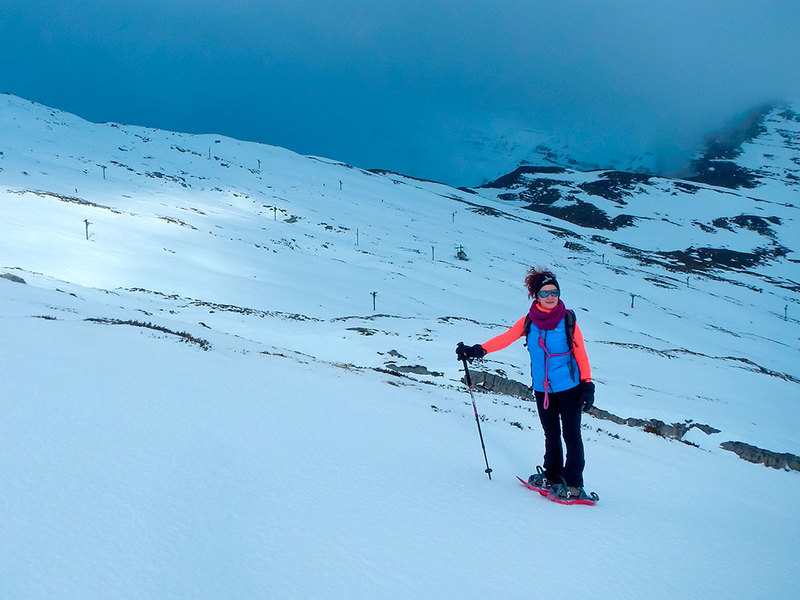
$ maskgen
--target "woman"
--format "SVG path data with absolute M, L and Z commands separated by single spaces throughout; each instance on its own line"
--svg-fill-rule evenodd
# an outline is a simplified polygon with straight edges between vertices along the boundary
M 530 356 L 534 392 L 545 439 L 544 469 L 537 467 L 537 473 L 529 477 L 529 485 L 541 489 L 548 489 L 550 494 L 561 500 L 590 499 L 583 488 L 584 450 L 581 434 L 581 411 L 587 411 L 593 406 L 595 388 L 581 330 L 575 321 L 574 313 L 567 310 L 560 298 L 560 288 L 554 274 L 548 270 L 531 268 L 524 280 L 530 297 L 534 299 L 527 315 L 518 320 L 510 329 L 484 343 L 471 346 L 459 344 L 456 350 L 459 359 L 481 358 L 488 353 L 503 349 L 521 337 L 525 337 Z M 566 461 L 562 447 L 562 435 L 566 451 Z

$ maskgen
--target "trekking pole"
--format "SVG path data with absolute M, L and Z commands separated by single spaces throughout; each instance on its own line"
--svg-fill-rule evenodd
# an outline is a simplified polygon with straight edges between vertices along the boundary
M 471 399 L 474 413 L 479 433 L 480 440 L 484 456 L 486 467 L 485 474 L 486 472 L 490 481 L 492 470 L 489 466 L 479 418 L 477 409 L 472 390 L 472 384 L 470 375 L 467 364 L 467 359 L 465 356 L 462 360 L 464 368 L 466 382 Z

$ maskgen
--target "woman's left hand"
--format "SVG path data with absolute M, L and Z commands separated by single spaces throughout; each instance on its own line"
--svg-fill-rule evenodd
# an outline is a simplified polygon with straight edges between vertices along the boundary
M 582 381 L 580 385 L 580 397 L 579 399 L 582 410 L 585 412 L 589 411 L 594 406 L 595 384 L 591 381 Z

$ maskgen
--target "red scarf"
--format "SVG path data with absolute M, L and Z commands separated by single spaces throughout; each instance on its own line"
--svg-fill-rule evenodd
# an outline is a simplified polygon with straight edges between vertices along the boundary
M 528 315 L 534 325 L 543 330 L 553 330 L 564 317 L 566 313 L 566 305 L 559 299 L 557 304 L 551 311 L 544 311 L 535 300 L 531 306 Z

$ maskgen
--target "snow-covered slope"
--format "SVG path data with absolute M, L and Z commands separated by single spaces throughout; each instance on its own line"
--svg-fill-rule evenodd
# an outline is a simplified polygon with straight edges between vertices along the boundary
M 111 124 L 97 125 L 8 95 L 0 97 L 0 324 L 3 333 L 0 438 L 2 596 L 7 598 L 508 597 L 534 582 L 552 580 L 559 592 L 604 598 L 769 597 L 797 589 L 792 559 L 798 526 L 792 509 L 800 487 L 792 456 L 799 454 L 797 194 L 791 175 L 798 154 L 769 129 L 792 131 L 794 121 L 774 113 L 765 122 L 767 132 L 744 147 L 736 163 L 762 173 L 757 188 L 725 189 L 702 182 L 628 178 L 613 172 L 518 173 L 493 187 L 465 191 L 391 174 L 370 173 L 328 160 L 215 136 L 193 136 Z M 515 482 L 541 462 L 542 440 L 533 403 L 498 393 L 476 394 L 494 480 L 485 477 L 474 418 L 452 349 L 459 340 L 475 344 L 501 332 L 528 309 L 521 281 L 532 263 L 552 266 L 585 334 L 596 380 L 598 412 L 586 417 L 587 486 L 602 496 L 596 508 L 563 507 L 538 499 Z M 521 344 L 489 357 L 476 371 L 524 383 L 528 380 L 527 354 Z M 739 459 L 729 441 L 769 451 L 785 468 L 771 469 Z M 756 256 L 746 265 L 722 261 L 709 248 Z M 680 425 L 682 442 L 652 434 L 660 422 Z M 755 155 L 767 144 L 773 158 L 760 164 Z

